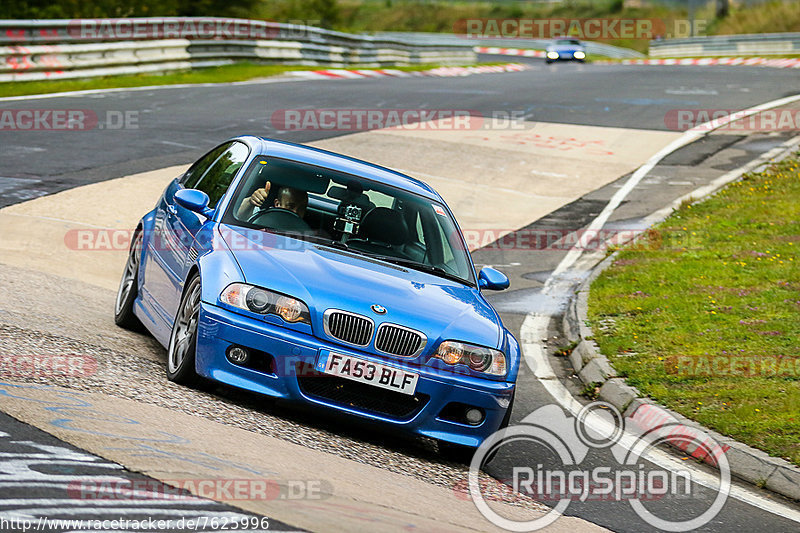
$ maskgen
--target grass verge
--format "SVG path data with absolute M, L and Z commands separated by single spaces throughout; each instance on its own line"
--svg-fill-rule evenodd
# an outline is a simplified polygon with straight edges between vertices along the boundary
M 162 74 L 144 74 L 96 77 L 64 80 L 18 81 L 0 83 L 0 97 L 53 93 L 59 92 L 158 85 L 213 83 L 221 83 L 247 80 L 278 75 L 287 72 L 297 70 L 309 70 L 314 67 L 285 65 L 261 65 L 250 63 L 236 63 L 236 64 L 183 71 L 175 71 Z
M 158 85 L 216 83 L 224 83 L 249 80 L 273 76 L 292 71 L 324 69 L 324 66 L 265 65 L 243 62 L 230 65 L 164 73 L 97 77 L 66 80 L 20 81 L 0 83 L 0 97 L 18 96 L 72 91 L 135 87 Z M 404 71 L 419 71 L 432 69 L 444 66 L 436 64 L 391 67 L 391 68 Z M 506 63 L 480 63 L 484 65 L 504 64 Z M 356 65 L 348 68 L 361 68 Z
M 749 174 L 703 203 L 685 205 L 652 231 L 647 245 L 633 245 L 621 250 L 616 261 L 593 283 L 588 312 L 598 345 L 628 382 L 653 399 L 709 427 L 769 453 L 800 465 L 800 272 L 800 153 L 758 174 Z

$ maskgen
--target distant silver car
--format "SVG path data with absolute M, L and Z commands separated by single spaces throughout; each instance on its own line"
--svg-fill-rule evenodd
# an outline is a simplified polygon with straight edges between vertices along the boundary
M 546 62 L 549 64 L 555 61 L 577 61 L 584 62 L 586 57 L 586 51 L 584 46 L 578 39 L 566 38 L 560 38 L 554 40 L 551 44 L 546 47 Z

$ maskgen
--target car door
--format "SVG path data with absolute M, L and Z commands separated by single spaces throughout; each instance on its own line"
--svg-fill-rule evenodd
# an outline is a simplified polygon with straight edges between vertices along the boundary
M 192 254 L 193 244 L 198 234 L 206 224 L 207 220 L 204 216 L 184 208 L 176 203 L 174 198 L 175 192 L 183 188 L 192 188 L 201 190 L 210 196 L 209 207 L 213 209 L 225 193 L 233 178 L 248 156 L 249 148 L 243 143 L 234 141 L 217 147 L 195 163 L 180 180 L 172 183 L 165 193 L 156 213 L 156 226 L 159 236 L 159 245 L 155 251 L 163 277 L 164 290 L 160 291 L 158 301 L 166 316 L 172 319 L 176 313 L 186 275 L 195 258 Z

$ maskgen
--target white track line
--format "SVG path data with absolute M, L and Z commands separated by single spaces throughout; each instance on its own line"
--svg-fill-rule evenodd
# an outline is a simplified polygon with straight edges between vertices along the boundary
M 558 279 L 581 258 L 585 247 L 584 239 L 602 228 L 614 211 L 643 178 L 652 169 L 667 155 L 712 131 L 727 124 L 766 110 L 800 100 L 799 94 L 755 106 L 720 120 L 710 121 L 687 131 L 680 137 L 658 152 L 634 172 L 622 188 L 617 191 L 603 210 L 590 224 L 584 234 L 566 255 L 544 283 L 541 293 L 546 296 L 558 283 L 569 284 L 569 280 Z M 544 350 L 541 339 L 546 338 L 551 316 L 537 313 L 529 313 L 521 325 L 520 340 L 525 361 L 539 381 L 553 398 L 564 408 L 576 416 L 583 407 L 556 377 Z M 750 505 L 800 523 L 800 512 L 748 489 L 731 484 L 730 496 Z M 690 462 L 679 461 L 672 455 L 654 448 L 645 454 L 645 458 L 663 468 L 671 471 L 692 469 L 692 479 L 704 486 L 713 487 L 717 484 L 713 475 L 694 467 Z M 571 271 L 577 276 L 589 271 L 596 262 L 592 260 L 581 262 L 580 266 Z M 602 418 L 589 416 L 585 422 L 595 427 L 603 423 Z M 604 434 L 601 427 L 598 434 Z

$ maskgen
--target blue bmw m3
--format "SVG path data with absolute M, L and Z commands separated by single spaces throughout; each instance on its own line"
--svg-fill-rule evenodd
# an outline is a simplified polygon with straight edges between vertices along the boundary
M 436 439 L 444 456 L 464 461 L 487 436 L 508 424 L 520 360 L 519 345 L 481 291 L 508 288 L 508 277 L 486 266 L 477 274 L 459 227 L 443 199 L 425 183 L 383 167 L 311 147 L 244 135 L 226 142 L 207 153 L 168 185 L 156 206 L 140 220 L 134 234 L 115 305 L 115 323 L 133 329 L 143 326 L 167 349 L 167 378 L 191 386 L 204 378 L 270 396 L 349 414 L 404 433 Z

